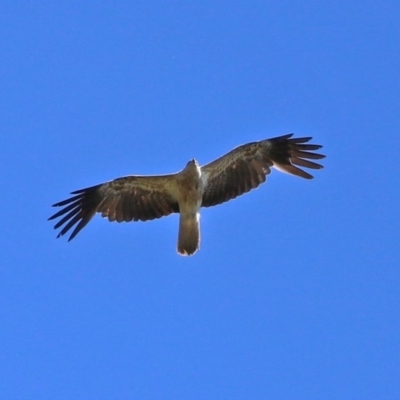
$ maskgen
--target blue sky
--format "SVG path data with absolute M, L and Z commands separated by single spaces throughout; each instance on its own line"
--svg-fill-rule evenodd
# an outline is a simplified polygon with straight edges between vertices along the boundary
M 9 399 L 395 399 L 400 394 L 400 274 L 399 225 L 400 32 L 399 27 L 400 3 L 393 1 L 204 1 L 2 2 L 0 9 L 0 129 L 2 140 L 0 151 L 2 194 L 0 292 L 0 398 Z M 202 165 L 244 143 L 288 133 L 314 137 L 314 142 L 323 145 L 325 169 L 316 172 L 313 182 L 274 172 L 260 188 L 225 205 L 202 210 L 202 248 L 194 257 L 181 257 L 176 254 L 177 215 L 148 223 L 112 224 L 97 217 L 71 242 L 58 238 L 47 218 L 54 212 L 50 205 L 67 197 L 69 192 L 128 174 L 159 174 L 179 171 L 194 156 Z

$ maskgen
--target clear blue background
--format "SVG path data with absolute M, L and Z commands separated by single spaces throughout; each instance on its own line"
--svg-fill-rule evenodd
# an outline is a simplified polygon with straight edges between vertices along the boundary
M 0 299 L 0 399 L 397 399 L 400 395 L 400 252 L 399 248 L 400 8 L 399 1 L 155 1 L 49 2 L 3 1 L 0 7 L 0 164 L 1 168 Z M 316 180 L 307 181 L 274 171 L 259 189 L 222 206 L 202 210 L 202 249 L 191 258 L 176 255 L 178 215 L 147 223 L 111 224 L 97 216 L 72 242 L 56 238 L 51 223 L 45 220 L 54 212 L 50 205 L 67 197 L 70 191 L 129 174 L 155 174 L 177 172 L 194 156 L 202 165 L 243 143 L 289 133 L 314 137 L 314 143 L 323 144 L 325 170 L 315 172 Z

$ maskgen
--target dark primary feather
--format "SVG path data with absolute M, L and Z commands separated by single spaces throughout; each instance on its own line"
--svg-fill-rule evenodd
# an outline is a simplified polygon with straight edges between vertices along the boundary
M 168 192 L 168 185 L 171 176 L 166 175 L 161 177 L 138 177 L 132 176 L 120 178 L 113 181 L 72 192 L 75 196 L 52 205 L 63 208 L 48 219 L 51 220 L 62 217 L 55 225 L 54 229 L 62 228 L 57 237 L 63 236 L 76 224 L 68 241 L 73 239 L 79 232 L 94 216 L 98 212 L 111 221 L 144 221 L 162 217 L 179 211 L 179 207 L 176 201 Z
M 202 171 L 209 176 L 203 197 L 202 206 L 206 207 L 216 205 L 227 201 L 245 193 L 257 187 L 266 180 L 266 176 L 270 173 L 272 166 L 284 172 L 307 179 L 313 179 L 312 175 L 297 167 L 298 166 L 313 169 L 324 168 L 320 164 L 310 161 L 324 158 L 326 156 L 311 151 L 319 149 L 323 146 L 307 143 L 313 138 L 309 137 L 291 139 L 292 134 L 282 136 L 257 142 L 250 143 L 240 146 L 214 161 L 202 167 Z

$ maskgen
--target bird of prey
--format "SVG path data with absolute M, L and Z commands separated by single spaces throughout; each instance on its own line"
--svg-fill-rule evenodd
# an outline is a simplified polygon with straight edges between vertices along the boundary
M 312 175 L 299 168 L 322 169 L 322 165 L 308 160 L 317 160 L 326 157 L 312 151 L 320 149 L 321 145 L 309 144 L 311 137 L 292 138 L 293 133 L 282 136 L 241 145 L 223 156 L 203 166 L 199 165 L 195 159 L 190 160 L 183 170 L 173 174 L 154 176 L 126 176 L 94 186 L 72 192 L 73 196 L 52 206 L 63 208 L 49 218 L 50 220 L 62 217 L 55 225 L 55 229 L 62 227 L 57 237 L 62 236 L 74 227 L 69 239 L 73 239 L 98 212 L 110 221 L 124 222 L 153 220 L 174 213 L 179 213 L 180 217 L 177 250 L 180 255 L 193 255 L 199 248 L 200 239 L 199 216 L 200 208 L 214 206 L 235 198 L 257 187 L 266 180 L 266 176 L 271 172 L 271 167 L 286 173 L 307 179 L 313 179 Z

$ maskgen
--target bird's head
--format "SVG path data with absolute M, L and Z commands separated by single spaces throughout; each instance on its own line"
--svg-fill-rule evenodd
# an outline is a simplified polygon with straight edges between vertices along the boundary
M 192 159 L 186 165 L 183 171 L 193 174 L 198 175 L 200 174 L 200 167 L 197 161 L 198 160 Z
M 186 167 L 193 166 L 197 166 L 195 167 L 199 166 L 199 165 L 196 159 L 194 159 L 190 160 L 187 164 Z

